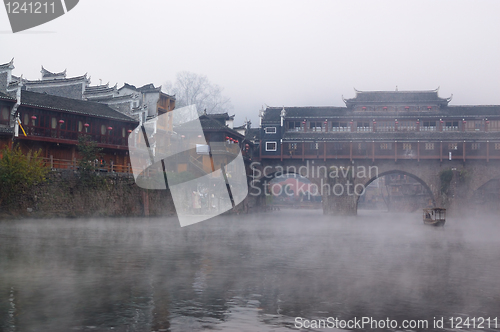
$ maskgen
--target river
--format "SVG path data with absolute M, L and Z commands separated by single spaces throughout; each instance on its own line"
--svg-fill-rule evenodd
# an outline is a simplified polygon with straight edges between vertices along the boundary
M 229 331 L 292 331 L 300 316 L 303 322 L 332 318 L 344 320 L 366 317 L 376 320 L 393 319 L 399 326 L 390 330 L 399 331 L 404 320 L 427 320 L 431 329 L 436 320 L 443 319 L 445 327 L 464 318 L 500 318 L 500 222 L 497 217 L 449 218 L 444 228 L 423 225 L 420 213 L 401 214 L 361 211 L 358 217 L 326 217 L 318 210 L 283 210 L 242 216 L 222 216 L 181 229 L 176 218 L 72 219 L 5 221 L 0 222 L 0 331 L 197 331 L 206 330 Z M 311 331 L 334 331 L 320 326 Z

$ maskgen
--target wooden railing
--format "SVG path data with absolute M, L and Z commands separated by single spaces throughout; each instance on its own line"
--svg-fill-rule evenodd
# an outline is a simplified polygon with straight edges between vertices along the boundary
M 79 163 L 76 158 L 72 160 L 59 159 L 53 158 L 53 155 L 48 158 L 42 158 L 45 165 L 51 169 L 60 170 L 65 169 L 74 170 L 78 170 L 79 166 Z M 98 162 L 93 162 L 95 167 L 96 171 L 100 172 L 121 173 L 132 174 L 132 169 L 130 164 L 126 165 L 117 165 L 112 162 L 108 164 L 101 164 Z

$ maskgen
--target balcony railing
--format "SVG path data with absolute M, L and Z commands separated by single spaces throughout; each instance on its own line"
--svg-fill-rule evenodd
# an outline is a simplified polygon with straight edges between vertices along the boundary
M 80 136 L 86 136 L 90 137 L 92 141 L 99 143 L 104 144 L 128 146 L 127 137 L 104 135 L 90 133 L 70 131 L 65 130 L 56 128 L 56 129 L 34 126 L 24 126 L 25 131 L 27 136 L 36 137 L 44 137 L 56 139 L 68 140 L 77 141 Z

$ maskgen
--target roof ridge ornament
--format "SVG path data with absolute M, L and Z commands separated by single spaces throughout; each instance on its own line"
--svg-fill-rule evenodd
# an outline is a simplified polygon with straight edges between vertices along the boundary
M 347 100 L 343 97 L 343 93 L 341 96 L 341 97 L 344 103 L 347 104 Z

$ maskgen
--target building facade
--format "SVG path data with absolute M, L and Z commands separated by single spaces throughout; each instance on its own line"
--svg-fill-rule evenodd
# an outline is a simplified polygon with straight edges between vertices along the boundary
M 293 158 L 298 159 L 351 159 L 395 159 L 436 159 L 441 160 L 500 159 L 500 106 L 450 106 L 451 98 L 440 98 L 437 89 L 426 91 L 356 91 L 356 97 L 344 100 L 346 107 L 269 107 L 261 112 L 260 147 L 260 158 L 276 159 Z

